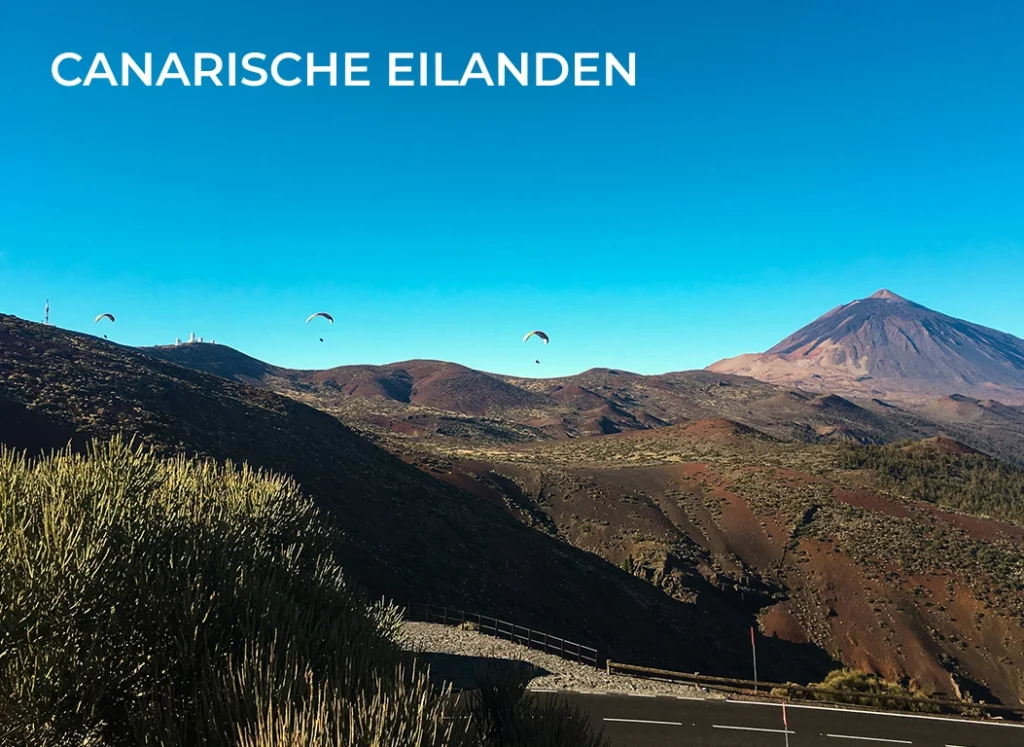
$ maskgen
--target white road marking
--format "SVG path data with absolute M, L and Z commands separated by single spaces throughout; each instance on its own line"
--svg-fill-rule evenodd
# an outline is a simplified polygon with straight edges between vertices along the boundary
M 817 710 L 844 713 L 850 713 L 867 715 L 897 717 L 940 721 L 981 726 L 999 726 L 1009 728 L 1024 728 L 1024 725 L 1001 722 L 984 721 L 946 716 L 937 716 L 879 711 L 798 704 L 787 702 L 787 709 L 796 709 Z M 733 704 L 754 705 L 780 707 L 782 703 L 776 702 L 752 701 L 727 699 L 723 702 Z
M 681 722 L 646 720 L 635 719 L 615 718 L 606 718 L 602 719 L 606 722 L 633 723 L 672 726 L 682 726 Z
M 713 724 L 711 728 L 722 729 L 769 733 L 795 734 L 797 732 L 790 730 L 785 730 L 766 728 L 760 728 L 739 726 L 727 725 L 721 725 Z
M 830 733 L 825 735 L 831 738 L 857 740 L 899 744 L 913 744 L 913 742 L 907 740 L 903 740 L 880 738 L 862 736 L 839 734 L 832 734 Z

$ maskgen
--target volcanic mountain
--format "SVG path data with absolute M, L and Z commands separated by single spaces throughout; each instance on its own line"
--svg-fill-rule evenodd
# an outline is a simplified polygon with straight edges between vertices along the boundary
M 743 375 L 769 382 L 809 389 L 919 401 L 930 395 L 962 394 L 1024 404 L 1024 339 L 936 312 L 884 289 L 870 296 L 835 308 L 761 354 L 748 354 L 717 362 L 707 369 L 712 372 Z

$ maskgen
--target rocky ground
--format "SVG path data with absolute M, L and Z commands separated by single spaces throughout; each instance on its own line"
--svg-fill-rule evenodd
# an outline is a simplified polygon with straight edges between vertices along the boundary
M 404 624 L 405 645 L 410 650 L 420 652 L 428 663 L 435 678 L 452 682 L 459 690 L 473 687 L 473 677 L 478 668 L 496 662 L 530 667 L 534 676 L 529 685 L 530 690 L 565 690 L 622 694 L 708 698 L 720 698 L 725 696 L 689 685 L 643 679 L 607 673 L 602 669 L 570 661 L 482 633 L 436 624 L 409 622 Z

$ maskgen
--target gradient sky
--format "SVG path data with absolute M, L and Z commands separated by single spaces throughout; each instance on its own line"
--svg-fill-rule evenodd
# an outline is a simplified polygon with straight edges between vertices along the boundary
M 277 364 L 306 368 L 436 357 L 504 373 L 560 375 L 602 365 L 647 373 L 701 367 L 723 357 L 765 349 L 820 313 L 883 287 L 947 313 L 1024 336 L 1020 283 L 1024 254 L 1024 2 L 651 1 L 559 0 L 392 2 L 38 2 L 0 6 L 0 312 L 38 320 L 48 296 L 54 324 L 95 334 L 92 317 L 108 310 L 119 316 L 110 338 L 130 345 L 168 343 L 193 331 Z M 370 51 L 376 75 L 371 88 L 61 88 L 49 78 L 52 58 L 62 51 L 155 53 Z M 474 52 L 603 51 L 637 54 L 637 88 L 390 88 L 385 85 L 388 51 L 439 51 L 459 66 Z M 539 326 L 553 336 L 547 349 L 521 344 L 522 333 Z M 330 310 L 339 322 L 331 329 L 302 324 L 316 310 Z

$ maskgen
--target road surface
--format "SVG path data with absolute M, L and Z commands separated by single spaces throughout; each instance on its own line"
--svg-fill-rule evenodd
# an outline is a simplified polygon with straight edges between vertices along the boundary
M 566 698 L 588 713 L 596 725 L 602 726 L 613 747 L 784 747 L 787 735 L 790 747 L 892 747 L 900 745 L 916 745 L 922 747 L 1024 747 L 1024 725 L 929 716 L 837 709 L 818 706 L 787 705 L 788 736 L 784 730 L 781 705 L 770 703 L 595 694 L 544 692 L 542 697 Z

